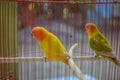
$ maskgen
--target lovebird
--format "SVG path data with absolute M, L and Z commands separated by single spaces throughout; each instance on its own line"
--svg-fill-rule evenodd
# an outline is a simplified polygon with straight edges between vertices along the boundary
M 88 36 L 88 40 L 90 47 L 95 53 L 95 57 L 101 56 L 101 57 L 114 63 L 115 65 L 120 66 L 120 64 L 119 59 L 118 61 L 114 54 L 112 47 L 110 43 L 104 35 L 98 30 L 97 26 L 93 23 L 87 23 L 85 26 L 86 31 Z
M 48 60 L 56 61 L 60 61 L 68 65 L 68 61 L 69 57 L 66 53 L 67 52 L 59 38 L 57 36 L 50 32 L 46 29 L 44 27 L 40 27 L 39 26 L 35 27 L 32 29 L 31 34 L 37 41 L 39 45 L 41 50 L 44 54 Z

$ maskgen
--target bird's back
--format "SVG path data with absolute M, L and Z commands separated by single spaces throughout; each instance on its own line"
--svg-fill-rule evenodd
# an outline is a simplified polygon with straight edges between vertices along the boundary
M 99 33 L 95 35 L 90 38 L 89 39 L 89 44 L 92 49 L 96 51 L 104 51 L 111 52 L 112 50 L 112 48 L 108 40 L 100 33 Z

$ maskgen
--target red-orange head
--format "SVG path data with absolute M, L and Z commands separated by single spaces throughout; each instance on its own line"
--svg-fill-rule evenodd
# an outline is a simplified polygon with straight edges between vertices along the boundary
M 31 34 L 36 40 L 41 41 L 44 39 L 48 31 L 43 27 L 34 27 L 31 32 Z
M 89 37 L 90 36 L 91 36 L 99 32 L 97 26 L 93 23 L 87 23 L 85 26 L 86 31 Z

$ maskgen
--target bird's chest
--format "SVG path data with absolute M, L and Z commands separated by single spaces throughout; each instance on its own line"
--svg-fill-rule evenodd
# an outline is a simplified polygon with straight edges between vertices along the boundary
M 40 43 L 40 47 L 45 56 L 50 60 L 57 60 L 59 56 L 58 55 L 59 49 L 56 48 L 58 47 L 55 42 L 53 42 L 50 40 L 48 41 L 42 41 L 44 42 Z
M 98 50 L 101 49 L 101 39 L 100 41 L 99 37 L 94 37 L 89 39 L 89 43 L 90 47 L 94 50 Z
M 52 54 L 50 55 L 55 54 L 58 53 L 56 52 L 60 50 L 57 49 L 58 45 L 53 41 L 54 40 L 49 39 L 45 40 L 38 44 L 40 44 L 41 51 L 42 50 L 45 55 Z
M 95 42 L 91 39 L 89 39 L 89 46 L 92 47 L 90 48 L 94 50 L 95 46 Z
M 51 41 L 42 41 L 40 44 L 39 42 L 40 46 L 40 47 L 44 54 L 45 52 L 45 54 L 52 51 L 53 50 Z

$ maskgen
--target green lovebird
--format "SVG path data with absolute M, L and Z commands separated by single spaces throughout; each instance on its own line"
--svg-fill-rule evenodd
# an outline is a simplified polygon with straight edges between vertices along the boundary
M 120 61 L 118 60 L 117 59 L 115 56 L 110 43 L 104 35 L 98 30 L 97 26 L 93 23 L 87 23 L 85 26 L 86 31 L 88 35 L 88 39 L 90 47 L 96 54 L 95 57 L 101 56 L 101 57 L 114 63 L 115 65 L 120 66 Z

